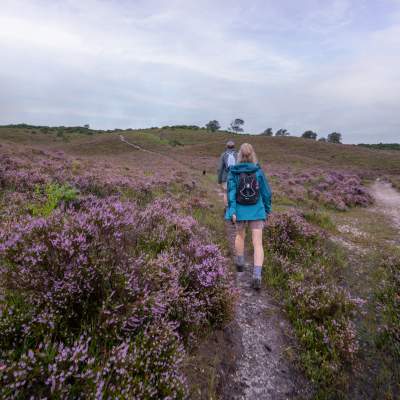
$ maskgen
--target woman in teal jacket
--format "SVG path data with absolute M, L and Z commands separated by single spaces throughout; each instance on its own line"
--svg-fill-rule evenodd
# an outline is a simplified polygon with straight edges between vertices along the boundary
M 260 289 L 261 285 L 261 274 L 264 258 L 264 254 L 262 242 L 262 233 L 265 222 L 271 211 L 271 190 L 263 171 L 257 162 L 257 158 L 253 148 L 249 143 L 243 143 L 238 154 L 238 164 L 230 168 L 227 181 L 227 187 L 228 207 L 224 218 L 236 224 L 236 236 L 235 240 L 236 262 L 238 271 L 243 271 L 244 267 L 244 253 L 245 231 L 246 225 L 249 225 L 252 232 L 252 237 L 254 252 L 254 265 L 252 286 L 256 289 Z M 246 205 L 246 198 L 238 194 L 239 190 L 242 192 L 244 187 L 243 177 L 254 181 L 249 187 L 254 196 L 253 200 L 249 199 Z

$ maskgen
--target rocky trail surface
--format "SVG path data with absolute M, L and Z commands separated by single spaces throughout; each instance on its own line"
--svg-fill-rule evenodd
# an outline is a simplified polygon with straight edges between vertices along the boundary
M 383 181 L 377 179 L 371 187 L 370 191 L 375 201 L 377 207 L 380 212 L 389 217 L 393 224 L 397 229 L 400 229 L 400 194 L 390 183 Z
M 240 399 L 253 400 L 261 400 L 306 399 L 310 397 L 310 386 L 303 376 L 291 365 L 286 353 L 293 346 L 294 341 L 290 325 L 282 312 L 280 307 L 268 293 L 268 289 L 264 287 L 258 292 L 251 288 L 252 272 L 252 257 L 246 254 L 247 263 L 244 272 L 236 272 L 236 285 L 239 291 L 239 298 L 236 311 L 235 325 L 238 331 L 234 333 L 239 336 L 241 354 L 237 354 L 234 372 L 225 378 L 221 392 L 221 398 L 225 400 L 236 400 Z M 230 244 L 232 259 L 234 254 L 235 227 L 230 223 L 226 223 L 226 229 Z

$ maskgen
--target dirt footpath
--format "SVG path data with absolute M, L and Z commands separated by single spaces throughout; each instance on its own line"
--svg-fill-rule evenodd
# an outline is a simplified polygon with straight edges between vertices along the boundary
M 371 194 L 375 200 L 378 210 L 388 216 L 392 220 L 393 224 L 396 228 L 400 230 L 400 193 L 394 189 L 390 183 L 378 180 L 376 180 L 370 189 Z
M 305 399 L 310 397 L 310 389 L 308 383 L 299 372 L 295 370 L 284 353 L 292 345 L 292 337 L 289 323 L 284 316 L 279 306 L 268 293 L 265 287 L 258 293 L 251 288 L 252 268 L 252 257 L 246 256 L 248 262 L 244 272 L 236 273 L 236 284 L 239 290 L 240 294 L 236 312 L 236 324 L 241 344 L 241 354 L 238 354 L 234 372 L 225 378 L 221 392 L 221 398 L 225 400 L 234 400 L 238 399 L 255 400 L 269 399 L 273 400 L 294 399 L 300 398 Z M 227 223 L 227 232 L 233 257 L 235 228 L 231 223 Z

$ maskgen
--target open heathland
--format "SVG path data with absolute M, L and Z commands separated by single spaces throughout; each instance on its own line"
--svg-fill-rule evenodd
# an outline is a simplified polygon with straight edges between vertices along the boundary
M 194 399 L 237 398 L 229 392 L 234 376 L 243 376 L 243 347 L 246 335 L 234 336 L 232 325 L 244 331 L 235 309 L 239 296 L 230 259 L 231 253 L 222 216 L 223 205 L 216 185 L 216 165 L 227 140 L 252 143 L 273 189 L 273 211 L 265 230 L 265 260 L 263 290 L 276 300 L 282 324 L 287 322 L 293 337 L 285 350 L 286 361 L 308 381 L 307 397 L 319 399 L 342 399 L 398 398 L 400 377 L 399 326 L 399 235 L 400 195 L 396 198 L 400 172 L 400 152 L 359 146 L 324 143 L 302 138 L 237 135 L 226 132 L 213 133 L 191 127 L 106 131 L 78 128 L 19 126 L 0 127 L 0 388 L 0 398 L 87 398 Z M 392 191 L 389 203 L 385 201 L 388 186 Z

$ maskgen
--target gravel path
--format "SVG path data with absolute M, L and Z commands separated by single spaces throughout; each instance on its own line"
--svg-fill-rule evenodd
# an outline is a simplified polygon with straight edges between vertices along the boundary
M 138 150 L 140 150 L 149 153 L 158 155 L 162 155 L 162 154 L 148 150 L 138 145 L 127 141 L 124 136 L 120 135 L 119 136 L 120 140 L 124 143 Z
M 235 371 L 225 382 L 222 394 L 222 399 L 235 400 L 239 399 L 258 400 L 269 399 L 273 400 L 292 399 L 305 399 L 310 397 L 310 387 L 300 373 L 294 369 L 285 355 L 285 351 L 289 348 L 292 341 L 290 325 L 283 315 L 279 306 L 268 293 L 265 287 L 258 293 L 251 288 L 252 266 L 247 264 L 244 272 L 236 274 L 236 284 L 240 292 L 240 296 L 236 312 L 236 321 L 240 336 L 242 353 L 238 356 Z M 235 229 L 231 223 L 227 223 L 226 227 L 233 255 Z M 248 262 L 250 258 L 246 256 Z
M 371 193 L 375 200 L 377 206 L 379 210 L 389 217 L 392 221 L 394 226 L 398 229 L 400 229 L 400 193 L 395 189 L 394 189 L 390 183 L 378 180 L 376 180 L 370 189 Z

